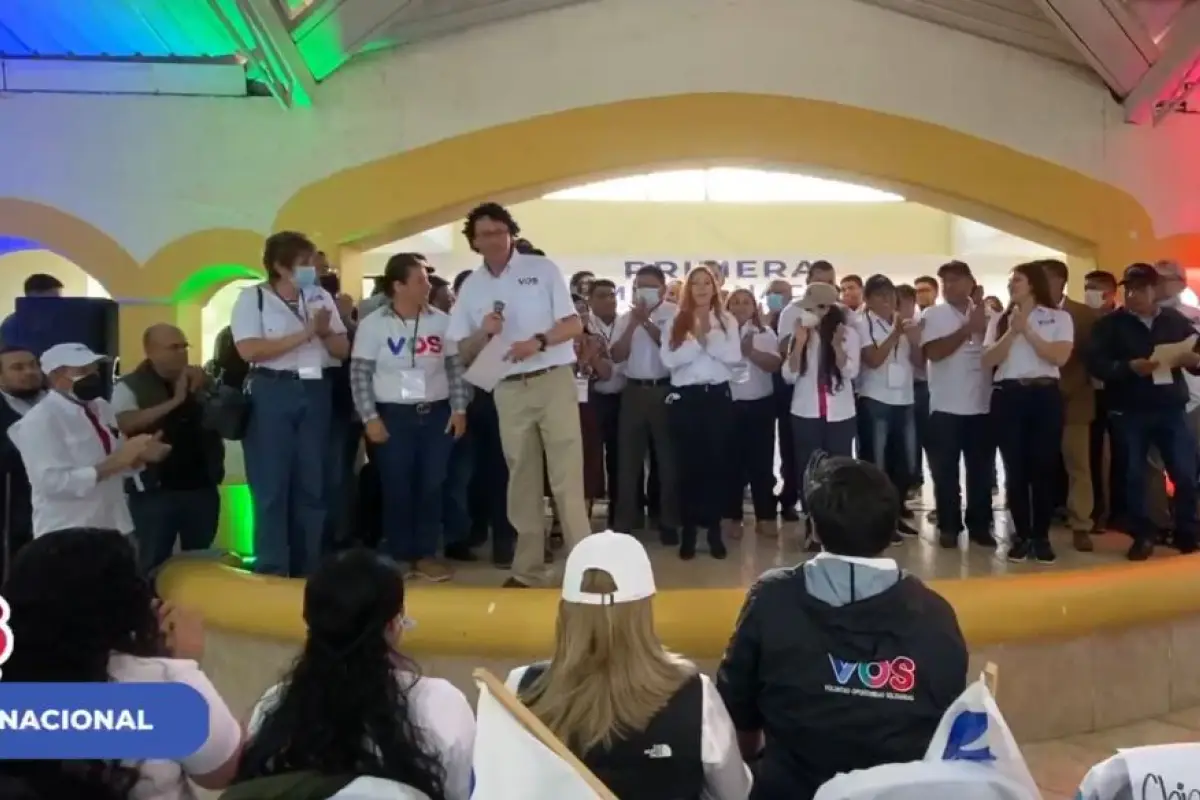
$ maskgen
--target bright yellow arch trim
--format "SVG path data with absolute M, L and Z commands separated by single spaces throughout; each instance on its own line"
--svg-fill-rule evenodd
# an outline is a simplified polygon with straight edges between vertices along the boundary
M 0 233 L 28 239 L 76 264 L 114 296 L 124 296 L 136 287 L 139 268 L 137 260 L 114 239 L 98 228 L 72 215 L 51 206 L 16 198 L 0 198 Z
M 949 128 L 908 118 L 829 102 L 773 95 L 704 93 L 631 100 L 563 111 L 466 134 L 335 173 L 300 190 L 280 209 L 274 228 L 303 230 L 323 244 L 376 245 L 444 223 L 482 200 L 521 201 L 583 181 L 677 165 L 732 163 L 823 171 L 902 192 L 907 197 L 1075 254 L 1093 255 L 1103 263 L 1120 264 L 1152 243 L 1151 222 L 1143 208 L 1123 190 L 1055 164 Z

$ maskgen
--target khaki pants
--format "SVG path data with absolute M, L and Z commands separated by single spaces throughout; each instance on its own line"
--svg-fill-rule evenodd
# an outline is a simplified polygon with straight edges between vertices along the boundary
M 1090 425 L 1086 423 L 1069 423 L 1064 425 L 1062 439 L 1062 454 L 1068 481 L 1067 506 L 1069 525 L 1073 531 L 1090 531 L 1093 527 L 1094 500 L 1090 459 Z
M 584 498 L 582 437 L 577 393 L 572 370 L 567 367 L 558 367 L 532 377 L 503 380 L 494 390 L 502 446 L 509 471 L 508 498 L 509 518 L 518 535 L 511 576 L 530 586 L 546 583 L 544 563 L 545 519 L 543 496 L 544 478 L 548 475 L 551 494 L 557 510 L 568 550 L 592 532 Z

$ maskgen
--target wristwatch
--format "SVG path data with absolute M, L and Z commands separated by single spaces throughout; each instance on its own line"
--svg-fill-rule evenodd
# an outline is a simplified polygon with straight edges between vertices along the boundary
M 546 335 L 541 333 L 537 333 L 539 334 L 535 334 L 534 339 L 538 341 L 539 347 L 539 351 L 544 351 L 547 349 L 548 343 Z

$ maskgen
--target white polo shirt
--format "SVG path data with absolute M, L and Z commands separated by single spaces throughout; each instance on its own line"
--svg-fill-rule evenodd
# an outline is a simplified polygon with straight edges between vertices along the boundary
M 747 377 L 745 381 L 732 383 L 731 392 L 734 401 L 748 401 L 757 400 L 770 396 L 773 392 L 772 374 L 765 371 L 749 359 L 745 359 L 747 366 Z M 754 332 L 752 346 L 754 350 L 777 356 L 779 351 L 779 342 L 777 334 L 769 327 L 759 330 L 750 321 L 741 327 L 740 336 L 744 337 L 752 331 Z
M 814 329 L 810 334 L 807 341 L 806 369 L 802 375 L 791 370 L 790 359 L 785 359 L 782 369 L 782 375 L 786 383 L 794 384 L 790 413 L 794 416 L 809 419 L 822 419 L 822 394 L 824 394 L 825 418 L 829 423 L 855 418 L 856 412 L 853 382 L 860 372 L 861 362 L 861 341 L 855 327 L 846 326 L 844 345 L 846 353 L 846 364 L 841 370 L 843 381 L 840 387 L 832 386 L 824 393 L 818 380 L 820 351 L 820 338 Z
M 626 378 L 643 381 L 662 380 L 668 377 L 669 371 L 662 361 L 660 345 L 655 343 L 649 333 L 639 325 L 634 331 L 631 338 L 629 356 L 623 364 Z M 678 308 L 674 303 L 663 302 L 650 313 L 650 321 L 660 330 L 660 336 L 664 341 L 669 335 L 669 328 Z M 612 341 L 616 341 L 623 337 L 633 319 L 631 312 L 626 312 L 616 319 L 613 329 Z
M 485 265 L 481 265 L 464 281 L 451 312 L 447 337 L 457 343 L 469 337 L 479 330 L 486 315 L 493 313 L 498 303 L 503 304 L 504 327 L 500 337 L 507 342 L 527 340 L 550 330 L 560 320 L 578 315 L 566 279 L 556 264 L 545 257 L 514 253 L 509 263 L 497 277 Z M 523 361 L 512 363 L 507 372 L 508 377 L 575 363 L 574 341 L 567 341 L 553 345 Z
M 594 393 L 610 395 L 619 393 L 624 387 L 627 381 L 623 364 L 613 363 L 611 378 L 604 380 L 594 380 L 591 388 Z M 613 341 L 613 333 L 615 329 L 618 317 L 614 317 L 613 323 L 609 325 L 592 313 L 587 326 L 587 332 L 600 337 L 604 342 L 606 350 L 610 353 Z
M 996 368 L 992 381 L 998 383 L 1005 380 L 1045 378 L 1057 379 L 1060 375 L 1059 368 L 1039 356 L 1024 335 L 1016 335 L 1005 358 Z M 1073 320 L 1068 312 L 1060 309 L 1035 306 L 1028 315 L 1027 325 L 1044 340 L 1051 342 L 1074 342 Z M 996 315 L 990 320 L 984 342 L 985 347 L 993 345 L 997 339 L 999 321 L 1003 315 Z
M 9 428 L 8 435 L 20 454 L 25 466 L 31 489 L 33 536 L 70 528 L 98 528 L 130 533 L 134 527 L 127 504 L 124 480 L 137 472 L 129 472 L 99 480 L 95 466 L 120 448 L 123 441 L 112 407 L 102 398 L 87 404 L 97 423 L 90 422 L 83 406 L 55 391 L 50 391 L 23 417 Z M 102 437 L 97 425 L 103 428 L 107 435 Z
M 977 335 L 970 338 L 948 357 L 939 361 L 927 360 L 927 377 L 930 400 L 930 411 L 961 415 L 987 414 L 990 408 L 991 382 L 989 376 L 985 375 L 981 364 L 983 336 Z M 922 346 L 955 333 L 968 322 L 968 314 L 960 312 L 948 302 L 929 307 L 923 314 Z
M 319 307 L 330 310 L 330 330 L 336 334 L 346 334 L 346 329 L 333 297 L 319 285 L 302 290 L 296 309 L 291 308 L 266 283 L 244 288 L 236 300 L 231 313 L 230 328 L 235 343 L 249 339 L 279 339 L 303 331 L 306 323 Z M 337 366 L 340 362 L 329 354 L 321 340 L 316 337 L 283 355 L 254 365 L 273 370 L 296 372 L 303 372 Z M 258 296 L 261 290 L 263 307 L 260 312 Z
M 444 401 L 450 396 L 446 358 L 458 354 L 458 343 L 447 338 L 450 316 L 428 304 L 418 318 L 401 319 L 396 313 L 381 308 L 361 321 L 355 336 L 351 358 L 375 363 L 372 386 L 376 402 L 414 405 L 420 403 Z M 403 385 L 405 372 L 418 369 L 424 377 L 424 397 L 413 400 Z
M 895 347 L 880 366 L 873 368 L 862 363 L 857 383 L 859 395 L 887 405 L 904 406 L 914 404 L 914 366 L 912 362 L 912 346 L 908 335 L 901 334 Z M 864 349 L 881 343 L 892 334 L 893 323 L 880 317 L 867 310 L 854 316 L 854 325 Z
M 672 323 L 668 323 L 664 330 L 660 351 L 663 363 L 669 369 L 671 385 L 677 387 L 700 385 L 714 385 L 731 382 L 733 377 L 732 367 L 743 361 L 738 324 L 731 314 L 722 311 L 719 319 L 715 312 L 710 312 L 710 329 L 703 344 L 690 334 L 676 349 L 671 349 L 670 330 Z

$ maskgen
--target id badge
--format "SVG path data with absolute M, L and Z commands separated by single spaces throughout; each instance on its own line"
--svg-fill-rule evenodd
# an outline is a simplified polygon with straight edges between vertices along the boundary
M 890 389 L 900 389 L 904 387 L 906 383 L 907 371 L 902 365 L 894 363 L 888 363 L 886 376 L 887 378 L 887 387 Z
M 589 396 L 589 380 L 584 377 L 575 377 L 575 383 L 578 402 L 582 404 L 588 402 Z
M 426 401 L 426 376 L 424 370 L 418 368 L 402 369 L 399 378 L 399 388 L 402 401 L 406 403 L 418 403 Z
M 323 368 L 311 366 L 301 366 L 298 371 L 299 377 L 303 380 L 319 380 L 323 379 Z

